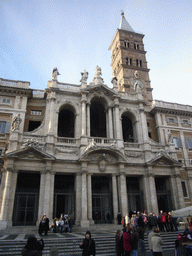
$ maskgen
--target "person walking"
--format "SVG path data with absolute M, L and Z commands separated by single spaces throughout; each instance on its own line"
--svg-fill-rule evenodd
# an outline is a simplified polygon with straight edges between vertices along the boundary
M 123 238 L 121 234 L 121 231 L 119 230 L 117 230 L 115 238 L 116 244 L 116 254 L 117 256 L 121 256 L 124 255 L 123 242 Z
M 138 248 L 139 234 L 136 227 L 133 227 L 132 229 L 131 244 L 132 249 L 131 254 L 131 256 L 138 256 Z
M 154 233 L 151 239 L 153 254 L 155 256 L 162 256 L 162 248 L 163 242 L 160 236 L 159 230 L 157 229 L 156 229 L 153 231 Z
M 153 256 L 152 240 L 151 242 L 151 240 L 154 234 L 154 230 L 158 229 L 157 228 L 156 226 L 153 226 L 151 231 L 149 232 L 148 237 L 149 250 L 151 251 L 152 255 Z
M 124 231 L 123 236 L 123 245 L 125 256 L 130 256 L 131 250 L 132 250 L 131 245 L 131 235 L 130 228 L 130 224 L 127 224 L 126 227 L 126 231 Z
M 95 256 L 96 252 L 95 247 L 95 242 L 91 237 L 91 232 L 89 231 L 87 231 L 85 235 L 85 239 L 83 241 L 82 243 L 81 241 L 80 248 L 84 250 L 83 251 L 82 256 L 88 256 L 92 255 Z

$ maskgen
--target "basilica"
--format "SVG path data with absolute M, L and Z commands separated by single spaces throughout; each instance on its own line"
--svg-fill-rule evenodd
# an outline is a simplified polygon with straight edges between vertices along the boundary
M 118 213 L 124 216 L 130 211 L 154 212 L 158 214 L 160 210 L 169 211 L 192 205 L 192 106 L 153 100 L 143 40 L 144 35 L 135 32 L 122 13 L 119 27 L 116 31 L 109 47 L 111 53 L 112 85 L 105 85 L 101 67 L 96 66 L 92 82 L 88 83 L 89 73 L 85 69 L 80 75 L 80 84 L 71 84 L 58 82 L 59 70 L 53 67 L 52 77 L 44 90 L 30 89 L 30 82 L 9 80 L 0 78 L 0 224 L 1 230 L 14 225 L 37 225 L 40 218 L 45 213 L 50 220 L 62 213 L 66 213 L 72 217 L 76 225 L 87 227 L 96 223 L 116 223 Z

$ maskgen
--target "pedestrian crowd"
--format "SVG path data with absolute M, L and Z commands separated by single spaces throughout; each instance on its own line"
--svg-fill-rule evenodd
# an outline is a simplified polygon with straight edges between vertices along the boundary
M 118 223 L 123 225 L 122 231 L 118 229 L 115 237 L 116 241 L 116 252 L 117 256 L 145 256 L 145 252 L 144 235 L 145 231 L 148 236 L 149 247 L 151 251 L 154 256 L 162 256 L 162 246 L 163 242 L 160 236 L 160 232 L 169 232 L 178 231 L 176 219 L 171 216 L 171 212 L 166 213 L 166 212 L 161 211 L 157 217 L 155 213 L 151 213 L 148 215 L 144 212 L 145 213 L 138 212 L 134 212 L 130 211 L 129 214 L 127 212 L 126 216 L 122 217 L 120 212 L 118 213 L 117 218 Z
M 49 219 L 47 218 L 45 214 L 40 218 L 39 229 L 39 233 L 40 237 L 44 231 L 46 236 L 49 230 L 54 233 L 61 232 L 59 233 L 68 232 L 72 232 L 73 223 L 73 219 L 67 214 L 65 213 L 60 215 L 60 218 L 54 218 L 52 223 L 53 224 L 49 225 Z

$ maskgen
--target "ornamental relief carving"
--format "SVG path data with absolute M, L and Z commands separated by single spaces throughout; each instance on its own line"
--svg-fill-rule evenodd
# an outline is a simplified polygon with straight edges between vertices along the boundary
M 130 157 L 136 158 L 140 158 L 143 159 L 143 153 L 135 153 L 129 152 L 125 152 L 125 156 Z
M 117 163 L 117 158 L 114 157 L 109 154 L 103 153 L 98 153 L 100 154 L 96 153 L 98 154 L 93 154 L 88 157 L 88 160 L 93 163 L 99 164 L 101 161 L 101 164 L 102 166 L 106 164 L 106 165 L 110 163 L 111 164 L 113 164 Z M 105 164 L 104 162 L 105 160 Z
M 76 149 L 73 148 L 71 148 L 65 147 L 67 148 L 62 147 L 64 148 L 56 147 L 55 150 L 56 155 L 57 153 L 70 154 L 76 154 L 77 156 L 78 152 L 78 149 L 74 148 Z

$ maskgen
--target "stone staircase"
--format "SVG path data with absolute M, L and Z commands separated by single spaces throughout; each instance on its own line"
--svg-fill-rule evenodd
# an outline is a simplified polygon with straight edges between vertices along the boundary
M 45 246 L 43 252 L 43 256 L 49 256 L 51 247 L 53 246 L 57 247 L 59 252 L 59 256 L 78 256 L 82 255 L 82 251 L 79 247 L 79 245 L 82 241 L 82 238 L 57 238 L 55 239 L 48 239 L 44 240 Z M 116 255 L 115 252 L 115 240 L 114 235 L 105 235 L 97 237 L 93 237 L 96 243 L 96 255 L 105 256 L 112 256 Z M 8 241 L 2 240 L 4 241 L 0 241 L 0 256 L 7 255 L 5 256 L 12 255 L 16 256 L 21 254 L 22 249 L 26 243 L 26 241 Z M 163 247 L 163 251 L 173 252 L 168 256 L 172 255 L 175 247 L 175 241 L 177 237 L 177 234 L 182 232 L 181 230 L 177 232 L 164 233 L 160 233 L 164 243 Z M 150 255 L 149 250 L 147 237 L 145 234 L 145 239 L 146 255 Z

